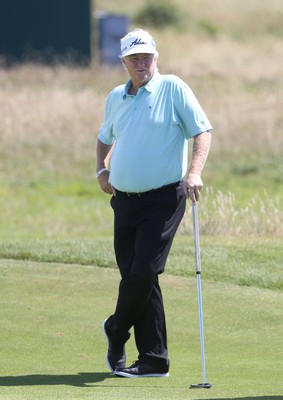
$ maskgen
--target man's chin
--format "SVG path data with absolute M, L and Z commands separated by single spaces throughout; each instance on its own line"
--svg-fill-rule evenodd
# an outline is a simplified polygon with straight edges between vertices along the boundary
M 149 81 L 150 79 L 150 74 L 147 72 L 139 72 L 141 73 L 137 73 L 137 75 L 136 75 L 140 82 L 144 84 L 145 83 Z

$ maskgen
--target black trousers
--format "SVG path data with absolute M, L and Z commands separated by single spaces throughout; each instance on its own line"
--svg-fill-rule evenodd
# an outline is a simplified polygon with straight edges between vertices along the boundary
M 167 338 L 165 314 L 161 289 L 159 285 L 158 275 L 164 271 L 166 260 L 176 232 L 184 214 L 186 206 L 186 199 L 182 182 L 140 194 L 132 195 L 117 191 L 116 196 L 111 198 L 111 205 L 114 211 L 114 246 L 117 263 L 121 274 L 121 278 L 116 308 L 111 320 L 111 330 L 117 339 L 123 343 L 127 340 L 129 328 L 134 327 L 135 340 L 140 360 L 157 367 L 169 366 L 167 343 Z

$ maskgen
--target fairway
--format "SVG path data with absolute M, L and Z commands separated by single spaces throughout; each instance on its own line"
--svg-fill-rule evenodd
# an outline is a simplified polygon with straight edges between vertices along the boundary
M 108 371 L 105 360 L 106 342 L 100 325 L 113 309 L 117 293 L 118 273 L 116 269 L 63 264 L 2 260 L 0 264 L 1 318 L 1 357 L 0 400 L 107 399 L 200 399 L 269 400 L 282 399 L 283 388 L 282 359 L 282 320 L 283 298 L 281 291 L 240 286 L 204 280 L 203 291 L 207 377 L 214 386 L 209 390 L 189 390 L 189 384 L 201 382 L 201 367 L 196 282 L 195 278 L 178 277 L 166 274 L 161 279 L 167 313 L 169 350 L 171 364 L 170 377 L 165 379 L 126 379 L 113 377 Z M 128 363 L 137 357 L 132 337 L 127 346 Z

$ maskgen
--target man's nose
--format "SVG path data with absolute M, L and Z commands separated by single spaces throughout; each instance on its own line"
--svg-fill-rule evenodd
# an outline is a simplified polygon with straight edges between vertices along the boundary
M 138 61 L 137 59 L 137 65 L 145 65 L 146 63 L 147 62 L 143 59 L 139 59 Z

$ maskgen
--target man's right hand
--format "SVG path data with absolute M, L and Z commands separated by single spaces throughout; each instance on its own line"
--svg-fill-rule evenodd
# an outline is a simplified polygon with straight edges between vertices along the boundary
M 102 191 L 108 194 L 116 196 L 115 188 L 109 183 L 109 171 L 105 170 L 107 171 L 102 172 L 97 179 L 101 189 L 102 189 Z

